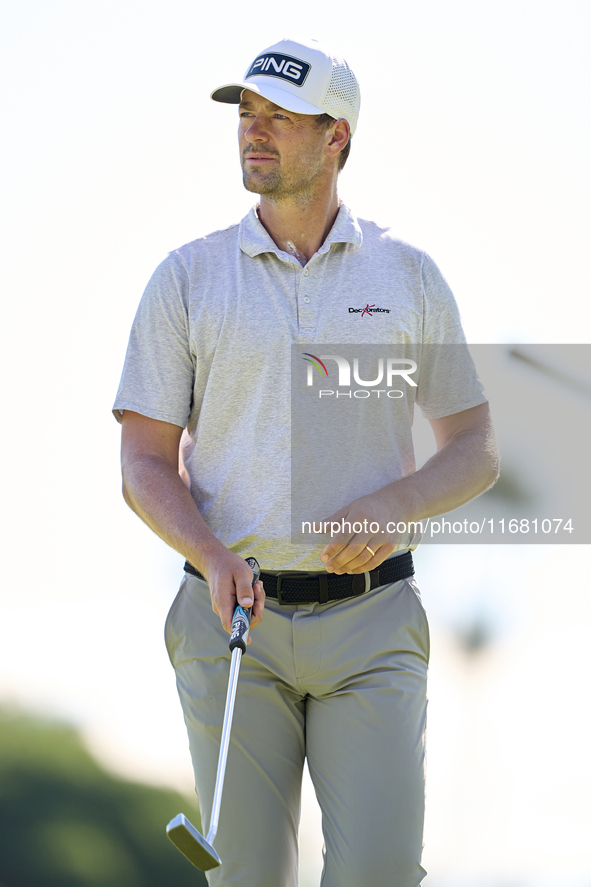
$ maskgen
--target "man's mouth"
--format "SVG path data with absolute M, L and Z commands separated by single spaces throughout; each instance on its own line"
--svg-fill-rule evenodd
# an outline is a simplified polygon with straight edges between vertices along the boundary
M 267 162 L 277 160 L 278 156 L 277 154 L 263 151 L 259 151 L 251 149 L 248 149 L 243 152 L 244 161 L 257 162 Z

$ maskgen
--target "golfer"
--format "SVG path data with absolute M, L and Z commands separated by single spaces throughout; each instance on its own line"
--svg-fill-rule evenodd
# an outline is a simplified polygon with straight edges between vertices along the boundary
M 237 107 L 239 152 L 245 188 L 260 197 L 243 221 L 176 249 L 162 262 L 149 282 L 135 318 L 114 411 L 122 426 L 122 466 L 124 499 L 148 526 L 186 559 L 184 577 L 166 622 L 166 639 L 186 722 L 203 824 L 209 823 L 229 666 L 228 637 L 235 603 L 253 607 L 251 642 L 241 668 L 216 848 L 223 865 L 208 873 L 210 886 L 297 887 L 301 777 L 306 757 L 322 814 L 325 849 L 323 887 L 417 887 L 426 874 L 421 864 L 423 821 L 428 625 L 413 574 L 412 552 L 421 537 L 418 522 L 460 506 L 492 485 L 499 470 L 487 403 L 467 351 L 455 300 L 436 265 L 426 254 L 396 239 L 389 230 L 360 219 L 337 197 L 338 176 L 348 157 L 358 120 L 361 90 L 348 64 L 315 41 L 303 43 L 285 39 L 253 56 L 244 77 L 214 90 L 212 99 Z M 291 346 L 322 364 L 332 380 L 339 345 L 380 345 L 386 357 L 405 342 L 421 346 L 426 356 L 400 389 L 404 400 L 384 399 L 384 428 L 360 424 L 353 413 L 346 429 L 335 427 L 334 460 L 345 442 L 364 455 L 352 470 L 343 470 L 331 485 L 331 514 L 309 514 L 310 520 L 328 517 L 343 528 L 335 538 L 293 539 L 291 524 Z M 415 403 L 432 424 L 437 453 L 417 471 L 409 438 Z M 252 588 L 247 555 L 261 564 L 262 580 Z M 456 346 L 442 358 L 439 346 Z

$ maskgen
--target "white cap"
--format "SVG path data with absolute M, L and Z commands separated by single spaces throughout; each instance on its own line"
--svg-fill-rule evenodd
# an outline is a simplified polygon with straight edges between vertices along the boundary
M 360 88 L 354 74 L 344 59 L 334 55 L 314 40 L 297 42 L 286 38 L 259 53 L 246 72 L 243 81 L 222 86 L 212 92 L 210 97 L 215 101 L 239 105 L 243 89 L 249 89 L 281 107 L 296 113 L 319 115 L 325 113 L 337 119 L 344 118 L 349 122 L 352 136 L 356 128 L 360 106 Z

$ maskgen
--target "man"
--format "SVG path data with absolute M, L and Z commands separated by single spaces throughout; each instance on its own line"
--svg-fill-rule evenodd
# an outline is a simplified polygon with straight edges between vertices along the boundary
M 247 887 L 296 887 L 301 772 L 306 756 L 322 812 L 325 847 L 324 887 L 417 887 L 426 873 L 421 866 L 428 627 L 414 579 L 411 554 L 419 535 L 403 526 L 457 507 L 491 486 L 497 476 L 497 460 L 486 401 L 469 360 L 454 299 L 431 259 L 371 223 L 359 221 L 338 199 L 337 180 L 358 120 L 360 87 L 347 64 L 317 44 L 282 40 L 256 57 L 243 80 L 215 90 L 212 99 L 239 105 L 239 146 L 245 188 L 261 196 L 258 204 L 241 223 L 180 248 L 164 260 L 147 287 L 134 324 L 114 414 L 122 421 L 123 494 L 130 507 L 163 539 L 186 558 L 185 577 L 167 620 L 166 637 L 187 725 L 204 827 L 209 822 L 228 669 L 226 637 L 236 602 L 253 608 L 253 641 L 242 665 L 216 849 L 223 865 L 207 874 L 211 885 L 239 884 Z M 339 538 L 308 545 L 293 539 L 290 526 L 290 351 L 294 344 L 308 357 L 323 342 L 354 344 L 461 344 L 442 364 L 436 353 L 419 366 L 420 383 L 409 386 L 389 437 L 352 423 L 350 438 L 358 439 L 367 459 L 337 490 L 330 518 L 343 524 Z M 417 472 L 409 442 L 414 398 L 431 422 L 439 451 Z M 261 563 L 263 582 L 251 587 L 251 573 L 243 558 L 251 554 Z

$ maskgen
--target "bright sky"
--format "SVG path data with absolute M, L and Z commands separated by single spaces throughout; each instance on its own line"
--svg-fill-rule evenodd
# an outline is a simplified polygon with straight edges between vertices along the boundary
M 209 101 L 212 88 L 242 75 L 258 51 L 283 36 L 311 35 L 336 45 L 358 74 L 363 92 L 359 125 L 340 193 L 359 215 L 388 223 L 406 240 L 428 249 L 456 293 L 470 342 L 589 342 L 591 312 L 585 260 L 591 235 L 590 3 L 565 0 L 416 0 L 412 3 L 301 2 L 297 6 L 194 3 L 194 0 L 70 0 L 70 2 L 4 2 L 0 11 L 0 79 L 2 81 L 2 265 L 5 513 L 0 660 L 4 696 L 66 715 L 83 725 L 101 751 L 122 765 L 185 785 L 190 771 L 181 715 L 160 633 L 179 575 L 179 562 L 127 511 L 119 495 L 118 430 L 110 414 L 133 312 L 152 270 L 170 249 L 244 215 L 253 198 L 242 189 L 235 136 L 236 110 Z M 501 572 L 505 606 L 513 594 L 516 626 L 534 599 L 533 574 L 537 579 L 569 572 L 565 547 L 465 554 L 478 587 L 509 561 L 513 579 Z M 442 761 L 445 713 L 433 728 L 435 778 L 432 828 L 440 876 L 431 887 L 490 886 L 484 875 L 476 882 L 471 865 L 445 857 L 450 825 L 437 787 L 445 784 L 450 761 Z M 566 880 L 559 852 L 555 863 L 546 839 L 537 844 L 533 826 L 527 833 L 529 857 L 546 872 L 563 871 L 565 878 L 544 882 L 542 874 L 519 867 L 519 887 L 554 887 Z M 431 591 L 436 635 L 445 610 L 456 613 L 469 598 L 468 577 L 446 599 Z M 462 692 L 442 633 L 441 664 L 433 685 L 449 675 L 458 713 L 471 691 Z M 529 816 L 536 796 L 535 767 L 522 786 L 510 816 Z M 520 671 L 524 694 L 535 687 L 536 725 L 545 706 L 538 676 Z M 493 832 L 507 859 L 519 858 L 508 824 Z M 569 884 L 578 887 L 588 884 L 591 867 L 572 862 Z M 509 678 L 489 689 L 500 713 Z M 564 755 L 557 733 L 539 755 Z M 501 738 L 495 766 L 514 768 Z M 437 577 L 434 549 L 425 555 L 426 574 Z M 572 560 L 582 574 L 589 551 L 579 548 Z M 538 659 L 552 623 L 534 637 Z M 455 805 L 456 837 L 467 801 Z M 478 742 L 487 733 L 483 711 Z

